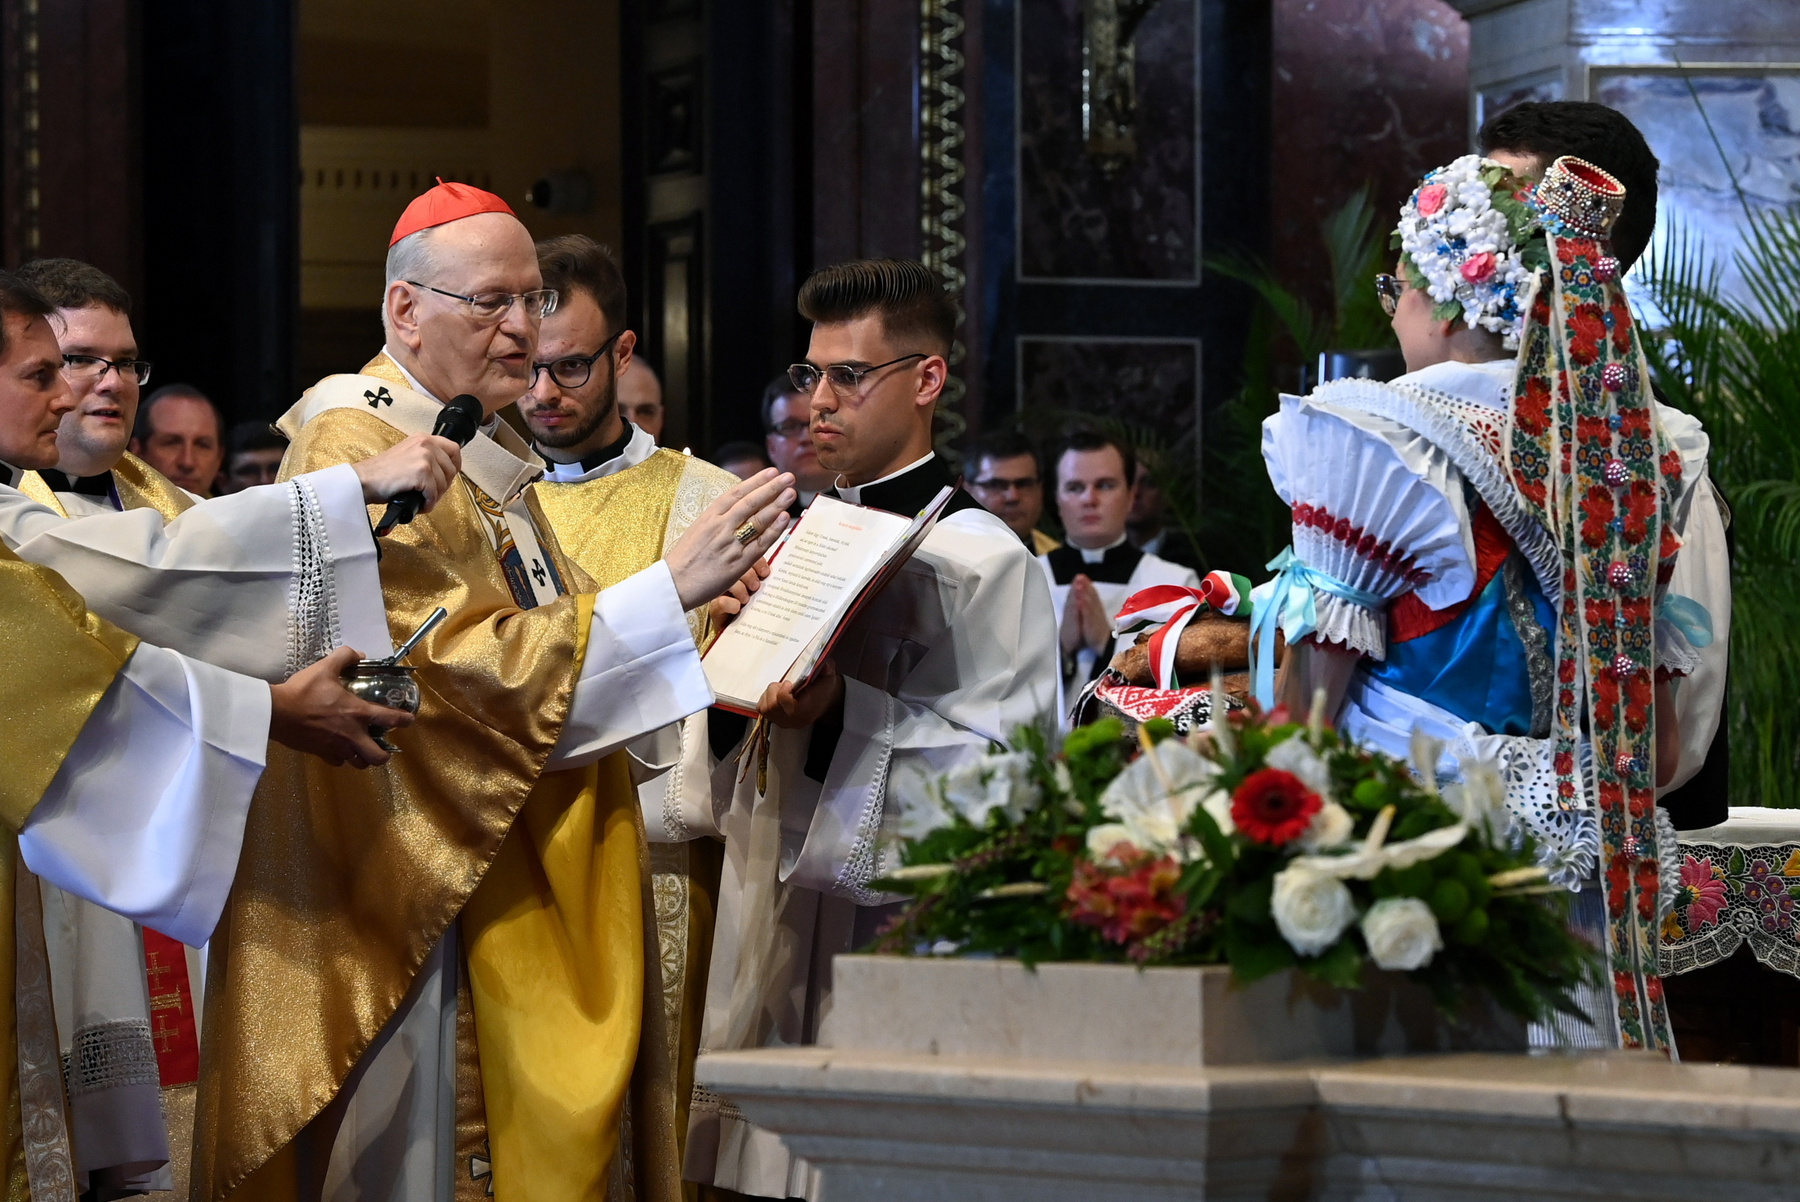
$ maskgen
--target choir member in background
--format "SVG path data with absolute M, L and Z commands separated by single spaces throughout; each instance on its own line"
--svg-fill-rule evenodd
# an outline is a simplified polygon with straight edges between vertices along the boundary
M 769 461 L 776 467 L 795 476 L 798 493 L 794 515 L 798 516 L 817 494 L 834 486 L 836 475 L 821 466 L 811 430 L 810 400 L 797 391 L 789 375 L 783 372 L 766 386 L 761 403 L 761 413 Z
M 1043 470 L 1041 456 L 1029 438 L 1017 430 L 1000 430 L 982 436 L 964 449 L 965 487 L 986 507 L 1008 525 L 1034 555 L 1045 554 L 1061 545 L 1055 539 L 1038 528 L 1044 509 Z
M 1055 495 L 1064 530 L 1065 545 L 1038 557 L 1052 585 L 1062 662 L 1062 678 L 1066 696 L 1071 699 L 1110 663 L 1114 652 L 1112 617 L 1132 594 L 1150 585 L 1169 584 L 1198 588 L 1199 576 L 1190 569 L 1134 547 L 1127 538 L 1127 523 L 1135 498 L 1136 458 L 1131 448 L 1109 435 L 1093 429 L 1075 429 L 1060 442 L 1055 463 Z
M 189 384 L 172 384 L 155 390 L 140 406 L 130 449 L 163 475 L 196 497 L 205 498 L 213 496 L 224 464 L 224 420 L 216 404 L 200 390 Z
M 626 420 L 649 435 L 654 444 L 661 445 L 666 417 L 662 385 L 654 368 L 641 357 L 636 357 L 621 371 L 618 383 L 620 410 Z
M 228 437 L 223 491 L 229 493 L 260 485 L 276 483 L 288 442 L 265 421 L 242 422 L 233 427 Z
M 1167 495 L 1162 487 L 1159 469 L 1165 466 L 1158 451 L 1139 447 L 1137 454 L 1136 491 L 1127 523 L 1128 538 L 1133 545 L 1167 561 L 1199 571 L 1199 557 L 1188 532 L 1172 524 Z
M 883 871 L 900 802 L 935 774 L 1012 738 L 1018 726 L 1048 719 L 1057 695 L 1052 608 L 1045 580 L 1019 537 L 960 488 L 904 569 L 847 625 L 830 659 L 804 688 L 773 684 L 761 700 L 768 740 L 745 739 L 745 723 L 716 710 L 712 733 L 721 761 L 715 776 L 726 854 L 701 1043 L 702 1052 L 812 1043 L 829 1004 L 831 956 L 867 944 L 898 900 L 869 888 Z M 836 474 L 838 499 L 911 517 L 957 479 L 932 446 L 932 420 L 947 374 L 956 316 L 935 275 L 917 261 L 865 260 L 824 268 L 800 289 L 799 310 L 813 325 L 806 359 L 792 368 L 793 387 L 810 407 L 811 435 L 822 468 Z M 774 1136 L 709 1095 L 694 1096 L 687 1159 L 687 1179 L 754 1197 L 811 1196 L 811 1177 Z
M 746 479 L 771 466 L 762 447 L 755 443 L 746 441 L 731 441 L 719 445 L 711 457 L 718 466 L 741 479 Z

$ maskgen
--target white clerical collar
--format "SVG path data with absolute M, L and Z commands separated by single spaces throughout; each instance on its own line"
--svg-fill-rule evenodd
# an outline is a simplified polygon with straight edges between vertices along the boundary
M 935 455 L 934 451 L 926 454 L 917 460 L 898 470 L 877 480 L 868 482 L 862 485 L 848 485 L 841 482 L 836 485 L 836 492 L 839 498 L 851 504 L 861 504 L 861 494 L 864 489 L 873 487 L 898 478 L 920 467 L 930 461 Z
M 1103 562 L 1108 552 L 1120 546 L 1126 542 L 1128 536 L 1122 532 L 1118 538 L 1103 547 L 1092 549 L 1080 547 L 1072 542 L 1068 544 L 1080 553 L 1085 563 L 1094 564 Z
M 1391 382 L 1427 388 L 1491 408 L 1506 409 L 1511 400 L 1517 364 L 1512 357 L 1477 363 L 1446 361 L 1401 376 Z
M 631 432 L 630 439 L 621 453 L 592 468 L 584 468 L 580 461 L 564 464 L 547 461 L 546 481 L 558 483 L 577 483 L 603 478 L 643 463 L 654 454 L 657 448 L 654 438 L 641 428 L 626 422 Z

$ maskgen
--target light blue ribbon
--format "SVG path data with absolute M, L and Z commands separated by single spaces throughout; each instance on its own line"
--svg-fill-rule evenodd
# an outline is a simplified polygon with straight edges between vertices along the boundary
M 1713 624 L 1709 611 L 1694 599 L 1684 595 L 1668 593 L 1657 608 L 1658 620 L 1667 620 L 1682 632 L 1691 646 L 1697 649 L 1710 645 L 1714 637 Z
M 1314 594 L 1317 589 L 1373 611 L 1383 605 L 1380 595 L 1348 585 L 1303 564 L 1290 546 L 1265 566 L 1278 575 L 1251 591 L 1253 609 L 1251 651 L 1254 696 L 1265 712 L 1274 706 L 1275 635 L 1278 626 L 1290 646 L 1317 629 L 1317 608 Z

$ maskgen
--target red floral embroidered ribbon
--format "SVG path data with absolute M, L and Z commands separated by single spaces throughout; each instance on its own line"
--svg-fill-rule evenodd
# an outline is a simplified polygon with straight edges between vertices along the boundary
M 1647 368 L 1607 237 L 1624 188 L 1593 165 L 1566 156 L 1554 163 L 1532 196 L 1550 239 L 1551 264 L 1538 278 L 1528 310 L 1505 452 L 1512 480 L 1538 519 L 1554 534 L 1563 554 L 1553 752 L 1560 803 L 1573 808 L 1581 797 L 1580 735 L 1584 713 L 1593 751 L 1592 773 L 1599 816 L 1602 887 L 1608 915 L 1606 950 L 1614 987 L 1614 1015 L 1622 1046 L 1674 1049 L 1656 961 L 1659 870 L 1655 821 L 1653 595 L 1679 544 L 1663 523 L 1669 489 L 1679 477 L 1679 459 L 1665 449 L 1655 421 Z

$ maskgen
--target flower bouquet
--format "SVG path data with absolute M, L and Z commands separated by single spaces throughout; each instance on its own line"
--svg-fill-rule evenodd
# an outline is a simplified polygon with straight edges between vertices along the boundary
M 874 948 L 899 953 L 1015 956 L 1024 961 L 1128 961 L 1143 965 L 1228 964 L 1242 982 L 1294 967 L 1334 987 L 1357 987 L 1367 964 L 1406 973 L 1430 989 L 1441 1009 L 1454 1014 L 1472 989 L 1528 1021 L 1581 1012 L 1571 997 L 1576 985 L 1597 980 L 1598 955 L 1568 929 L 1566 892 L 1546 882 L 1529 838 L 1510 821 L 1499 776 L 1490 764 L 1464 764 L 1465 782 L 1437 790 L 1429 772 L 1421 784 L 1403 764 L 1361 749 L 1318 722 L 1292 724 L 1279 709 L 1265 718 L 1253 705 L 1182 739 L 1166 721 L 1143 723 L 1134 747 L 1115 718 L 1071 731 L 1059 747 L 1040 729 L 1021 730 L 1013 748 L 958 767 L 909 796 L 901 810 L 899 860 L 874 887 L 913 898 Z M 1436 745 L 1421 745 L 1413 758 L 1435 764 Z

